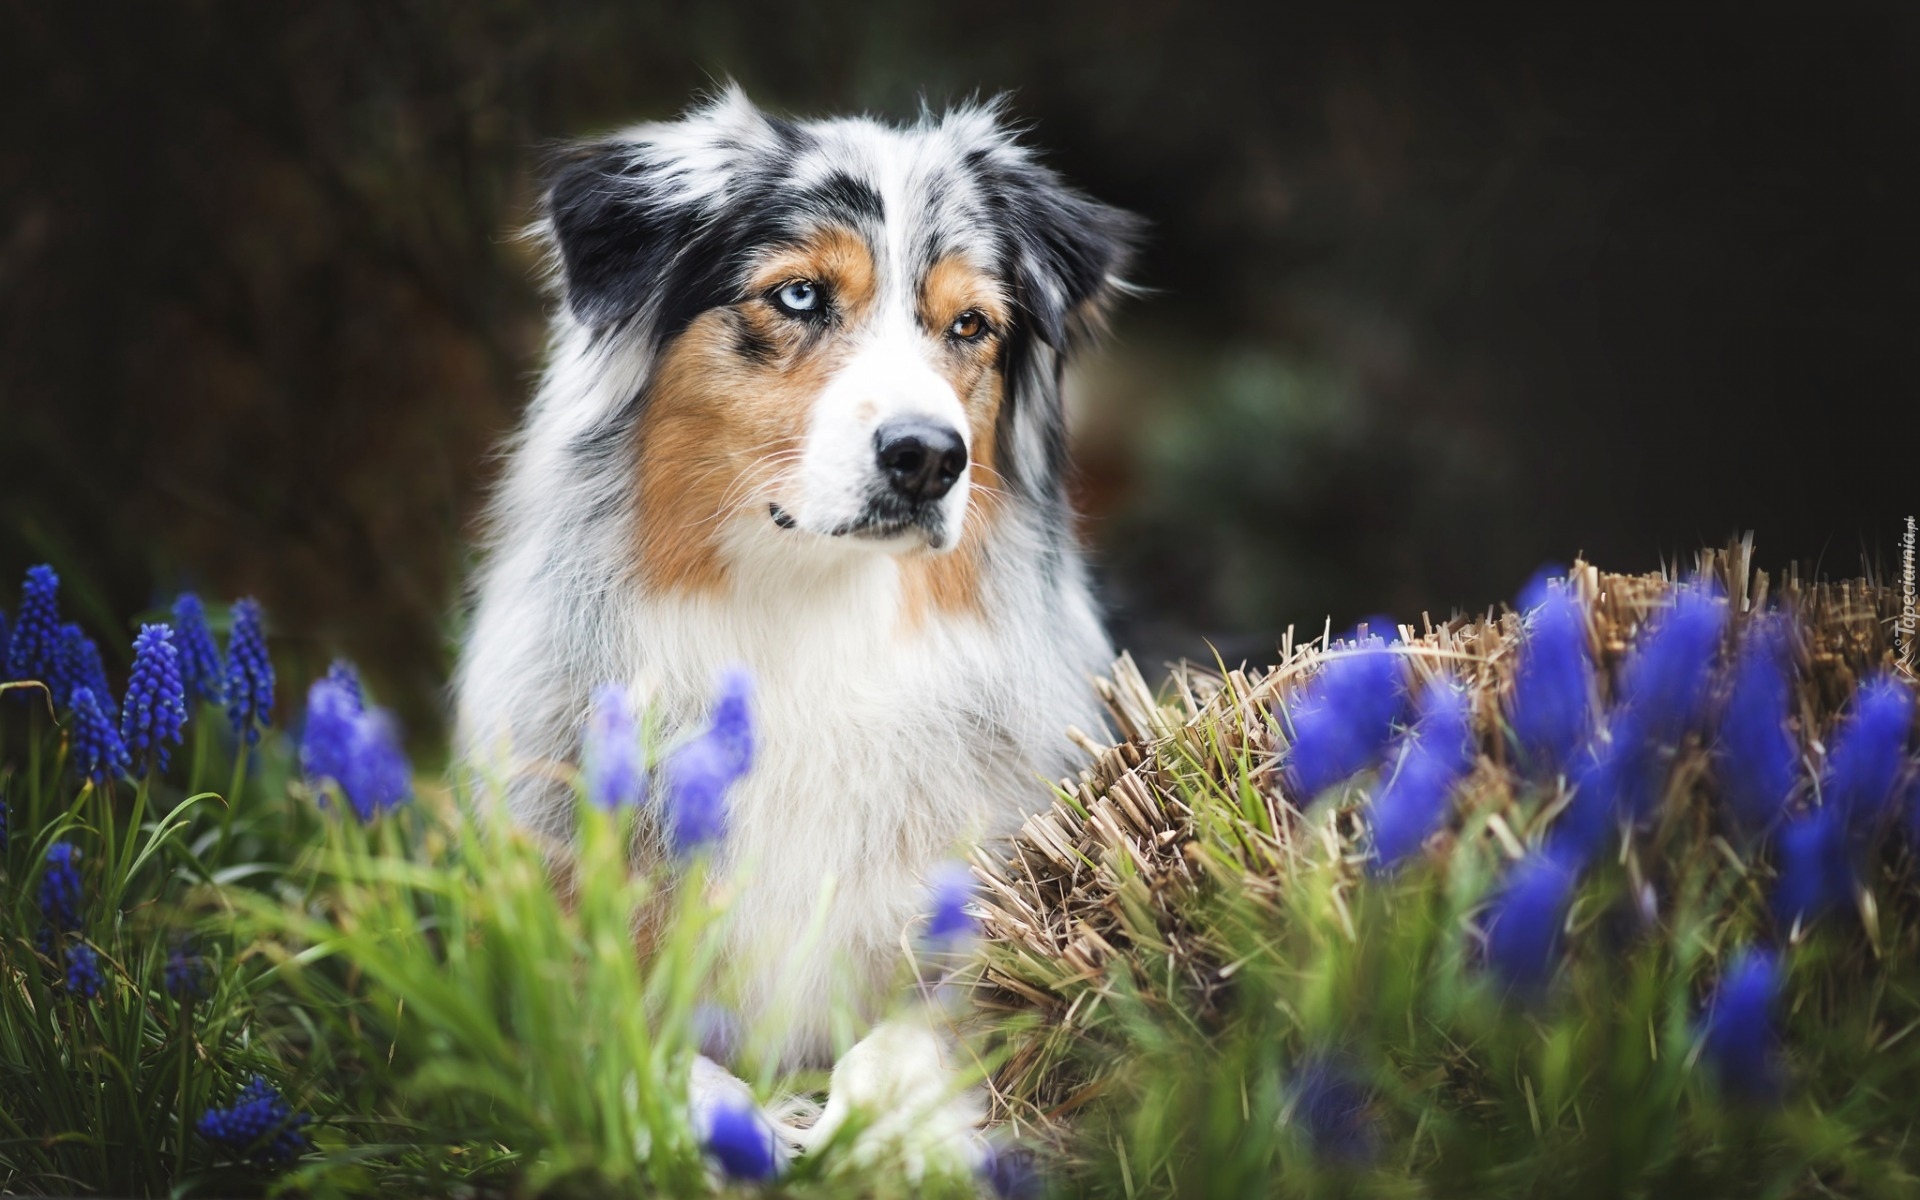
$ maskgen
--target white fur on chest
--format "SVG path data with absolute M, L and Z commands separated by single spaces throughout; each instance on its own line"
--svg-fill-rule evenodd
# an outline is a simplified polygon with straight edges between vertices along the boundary
M 804 561 L 759 553 L 757 570 L 735 570 L 727 595 L 645 600 L 634 611 L 635 680 L 651 686 L 673 725 L 695 722 L 720 668 L 741 662 L 754 674 L 755 768 L 730 794 L 728 828 L 719 863 L 732 880 L 729 948 L 747 1015 L 793 1019 L 792 1046 L 810 1057 L 828 1050 L 830 1012 L 868 1012 L 894 972 L 902 939 L 924 907 L 923 882 L 932 867 L 986 837 L 1004 834 L 1046 798 L 1046 775 L 1066 760 L 1065 726 L 1074 719 L 1046 689 L 1036 696 L 1028 686 L 1036 652 L 1058 663 L 1062 646 L 1045 655 L 1034 636 L 1045 623 L 994 622 L 986 615 L 927 614 L 913 620 L 902 608 L 900 568 L 893 559 L 861 551 L 822 557 L 816 545 Z

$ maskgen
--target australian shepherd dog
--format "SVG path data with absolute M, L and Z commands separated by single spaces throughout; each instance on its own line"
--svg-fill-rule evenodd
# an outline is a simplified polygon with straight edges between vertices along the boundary
M 968 844 L 1008 834 L 1074 763 L 1067 728 L 1102 725 L 1091 679 L 1111 658 L 1076 541 L 1066 492 L 1062 369 L 1117 295 L 1136 220 L 1071 188 L 1016 140 L 994 105 L 961 107 L 900 128 L 865 118 L 797 121 L 766 114 L 732 89 L 673 122 L 645 124 L 568 149 L 554 164 L 536 232 L 551 251 L 558 291 L 547 367 L 498 489 L 456 691 L 462 744 L 471 761 L 512 761 L 505 801 L 522 824 L 564 839 L 571 804 L 550 766 L 577 755 L 592 688 L 609 681 L 639 685 L 669 734 L 701 722 L 722 668 L 743 663 L 752 673 L 758 746 L 754 771 L 733 790 L 719 868 L 735 870 L 728 948 L 748 1020 L 777 1005 L 787 1020 L 780 1055 L 790 1063 L 831 1059 L 838 1012 L 881 993 L 924 901 L 927 872 Z

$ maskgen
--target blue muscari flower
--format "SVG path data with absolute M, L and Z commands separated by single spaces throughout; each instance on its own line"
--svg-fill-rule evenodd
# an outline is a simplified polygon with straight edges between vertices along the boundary
M 1292 733 L 1286 756 L 1286 773 L 1297 799 L 1307 804 L 1331 786 L 1372 764 L 1390 737 L 1394 721 L 1402 712 L 1401 667 L 1397 654 L 1376 646 L 1331 657 L 1319 673 L 1289 707 L 1287 720 Z
M 973 874 L 964 863 L 950 861 L 942 864 L 931 872 L 928 879 L 929 915 L 925 936 L 928 941 L 941 944 L 951 943 L 974 932 L 978 923 L 967 910 L 976 890 Z
M 60 627 L 54 667 L 48 682 L 55 706 L 62 709 L 70 707 L 74 690 L 83 687 L 88 688 L 106 709 L 112 709 L 112 695 L 99 649 L 76 623 L 65 623 Z
M 1785 660 L 1785 629 L 1777 620 L 1753 624 L 1744 637 L 1733 667 L 1731 690 L 1719 723 L 1713 760 L 1726 804 L 1736 824 L 1750 836 L 1762 835 L 1780 820 L 1799 775 L 1799 750 L 1787 726 L 1790 702 L 1789 683 Z
M 1844 814 L 1835 806 L 1825 805 L 1782 825 L 1777 836 L 1776 864 L 1778 877 L 1772 899 L 1776 918 L 1784 928 L 1814 920 L 1828 910 L 1850 904 L 1855 877 L 1854 859 L 1850 850 Z
M 171 611 L 175 643 L 179 654 L 182 679 L 191 702 L 223 705 L 226 701 L 225 666 L 206 619 L 204 604 L 193 592 L 182 592 L 175 599 Z
M 1331 1161 L 1353 1164 L 1364 1163 L 1374 1158 L 1379 1148 L 1379 1132 L 1373 1120 L 1373 1091 L 1326 1055 L 1312 1055 L 1294 1072 L 1289 1088 L 1288 1122 L 1302 1133 L 1316 1154 Z
M 722 677 L 719 699 L 707 730 L 669 755 L 662 768 L 667 834 L 676 853 L 686 857 L 700 847 L 717 841 L 724 835 L 727 817 L 725 799 L 727 790 L 751 769 L 753 749 L 752 719 L 749 704 L 750 679 L 743 670 L 731 670 Z
M 1779 1087 L 1778 1036 L 1773 1017 L 1783 982 L 1778 957 L 1763 949 L 1747 948 L 1728 964 L 1702 1015 L 1698 1029 L 1702 1056 L 1728 1093 L 1751 1099 L 1765 1099 L 1777 1094 Z
M 1650 769 L 1642 743 L 1634 739 L 1630 729 L 1622 737 L 1603 734 L 1577 756 L 1570 773 L 1571 798 L 1546 834 L 1546 848 L 1561 863 L 1581 868 L 1607 852 L 1611 836 L 1621 827 L 1620 811 L 1637 806 L 1636 796 Z
M 1557 963 L 1561 934 L 1577 877 L 1575 868 L 1550 851 L 1533 853 L 1514 865 L 1504 887 L 1483 918 L 1486 963 L 1514 991 L 1536 994 L 1544 989 Z
M 256 599 L 244 598 L 234 603 L 227 652 L 227 672 L 225 684 L 229 718 L 236 736 L 243 736 L 249 745 L 257 742 L 260 727 L 271 721 L 275 678 L 264 635 L 261 609 Z
M 184 684 L 171 629 L 163 624 L 143 625 L 134 642 L 135 655 L 122 713 L 120 735 L 133 761 L 135 773 L 144 778 L 150 767 L 165 771 L 171 747 L 180 744 L 187 715 Z
M 616 684 L 604 684 L 593 691 L 582 756 L 587 798 L 598 808 L 610 812 L 641 803 L 647 789 L 640 722 L 629 688 Z
M 102 989 L 103 981 L 96 951 L 84 942 L 78 942 L 66 948 L 65 990 L 70 994 L 85 999 L 94 999 Z
M 195 1126 L 202 1137 L 236 1159 L 269 1166 L 289 1163 L 312 1147 L 302 1130 L 310 1121 L 310 1114 L 294 1112 L 283 1096 L 260 1076 L 255 1075 L 229 1108 L 210 1107 Z
M 714 1107 L 708 1116 L 702 1138 L 703 1149 L 714 1160 L 729 1179 L 744 1182 L 762 1182 L 773 1179 L 780 1171 L 781 1160 L 772 1128 L 750 1104 L 722 1102 Z
M 1675 744 L 1699 720 L 1727 611 L 1715 592 L 1702 584 L 1680 589 L 1673 605 L 1661 620 L 1639 638 L 1621 671 L 1620 703 L 1635 714 L 1635 733 L 1667 747 Z
M 404 801 L 410 794 L 410 769 L 391 718 L 382 709 L 363 710 L 351 689 L 330 677 L 316 681 L 310 690 L 307 719 L 301 747 L 302 770 L 314 784 L 329 778 L 336 784 L 361 822 L 371 821 L 379 813 Z
M 163 968 L 163 985 L 166 992 L 177 1000 L 184 1002 L 204 998 L 208 968 L 205 960 L 190 943 L 182 942 L 172 947 Z
M 1528 616 L 1527 631 L 1522 642 L 1512 698 L 1511 725 L 1527 764 L 1543 774 L 1553 774 L 1563 768 L 1592 726 L 1593 669 L 1584 616 L 1578 601 L 1565 590 L 1548 587 L 1548 570 L 1543 570 L 1523 592 L 1519 603 Z
M 1416 851 L 1446 819 L 1451 791 L 1473 762 L 1467 697 L 1449 681 L 1436 678 L 1421 696 L 1418 721 L 1389 754 L 1390 774 L 1367 810 L 1373 839 L 1373 863 L 1380 869 L 1388 869 Z
M 52 931 L 58 933 L 79 929 L 83 921 L 84 888 L 78 865 L 80 853 L 69 841 L 57 841 L 50 846 L 45 854 L 46 868 L 39 885 L 38 904 L 42 914 Z
M 1044 1193 L 1043 1181 L 1035 1165 L 1033 1152 L 1015 1147 L 1007 1147 L 988 1142 L 982 1146 L 980 1159 L 976 1166 L 976 1173 L 998 1200 L 1038 1200 Z
M 347 689 L 357 708 L 365 709 L 365 691 L 359 672 L 352 662 L 343 658 L 337 658 L 331 662 L 325 678 Z
M 128 752 L 110 718 L 102 709 L 90 689 L 82 687 L 75 690 L 72 701 L 71 722 L 71 751 L 73 767 L 79 777 L 91 779 L 97 787 L 128 773 L 132 766 Z
M 41 564 L 27 570 L 20 605 L 8 645 L 7 670 L 11 680 L 40 680 L 47 683 L 56 672 L 59 634 L 58 603 L 59 578 L 49 565 Z
M 1823 804 L 1837 809 L 1856 840 L 1876 831 L 1887 812 L 1900 776 L 1913 719 L 1913 697 L 1906 685 L 1884 674 L 1863 683 L 1855 693 L 1848 715 L 1834 736 L 1821 785 Z

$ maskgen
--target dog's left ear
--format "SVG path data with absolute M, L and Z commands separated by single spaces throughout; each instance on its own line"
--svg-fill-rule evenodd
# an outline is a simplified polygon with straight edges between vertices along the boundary
M 1046 343 L 1064 354 L 1100 329 L 1113 302 L 1130 288 L 1123 277 L 1144 231 L 1143 219 L 1101 202 L 1067 185 L 1051 170 L 1027 160 L 1002 171 L 996 185 L 1013 253 L 1016 298 Z

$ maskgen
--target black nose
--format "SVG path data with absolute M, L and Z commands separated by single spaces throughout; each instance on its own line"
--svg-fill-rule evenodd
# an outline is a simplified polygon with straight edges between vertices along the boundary
M 920 419 L 904 419 L 885 423 L 875 433 L 877 460 L 895 492 L 911 502 L 934 501 L 946 496 L 967 465 L 967 450 L 958 432 L 946 425 Z

